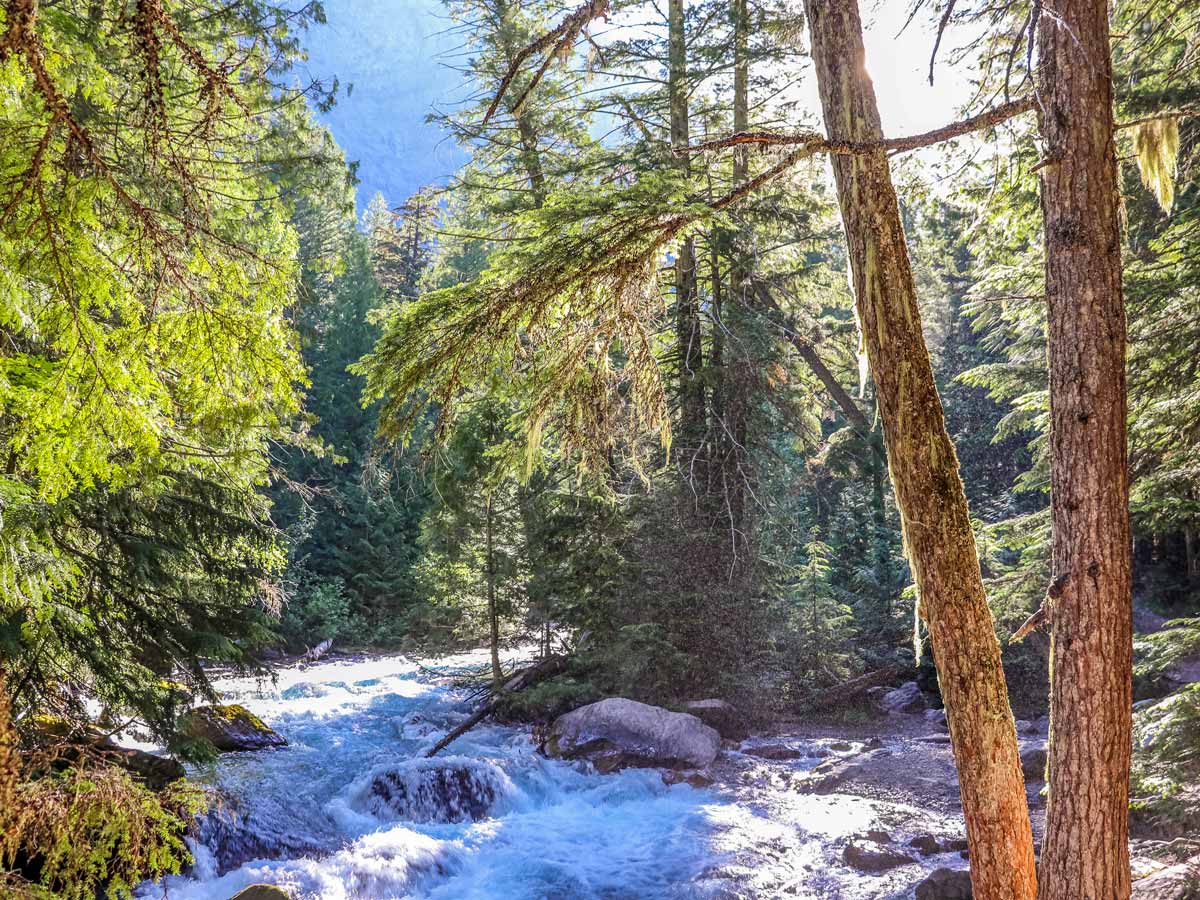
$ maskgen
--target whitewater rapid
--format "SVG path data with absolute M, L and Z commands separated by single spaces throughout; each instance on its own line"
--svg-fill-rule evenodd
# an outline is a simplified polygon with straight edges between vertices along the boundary
M 222 755 L 212 766 L 192 771 L 193 778 L 219 789 L 228 804 L 223 829 L 204 829 L 192 843 L 196 862 L 188 874 L 140 887 L 138 900 L 226 900 L 251 883 L 276 884 L 300 900 L 665 900 L 757 897 L 854 898 L 911 896 L 912 874 L 867 878 L 840 866 L 836 849 L 852 835 L 878 824 L 879 804 L 849 796 L 804 796 L 761 779 L 761 783 L 710 789 L 665 784 L 657 770 L 627 770 L 614 775 L 597 775 L 585 764 L 549 760 L 538 754 L 527 729 L 484 723 L 460 738 L 432 764 L 422 761 L 423 752 L 470 712 L 463 694 L 448 685 L 447 672 L 484 661 L 480 654 L 466 654 L 421 665 L 401 655 L 280 670 L 274 682 L 232 677 L 216 684 L 226 702 L 242 703 L 288 739 L 286 749 Z M 445 771 L 455 772 L 452 786 L 461 793 L 449 809 L 439 806 L 432 787 L 446 787 Z M 817 756 L 791 764 L 793 768 L 819 763 Z

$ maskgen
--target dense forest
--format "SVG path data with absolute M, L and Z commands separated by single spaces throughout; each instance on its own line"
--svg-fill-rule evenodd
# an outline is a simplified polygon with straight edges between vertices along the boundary
M 593 0 L 573 10 L 547 0 L 445 0 L 467 98 L 428 120 L 467 152 L 466 166 L 409 197 L 358 197 L 354 169 L 320 120 L 340 88 L 300 77 L 305 46 L 321 41 L 322 6 L 240 0 L 7 0 L 0 25 L 0 753 L 0 891 L 11 897 L 114 898 L 192 864 L 189 825 L 213 800 L 197 781 L 162 776 L 162 764 L 210 767 L 220 748 L 195 725 L 194 706 L 221 701 L 213 679 L 231 672 L 263 676 L 303 655 L 489 652 L 473 683 L 498 721 L 543 727 L 573 710 L 614 696 L 677 711 L 698 698 L 722 698 L 758 730 L 799 718 L 858 729 L 877 715 L 868 690 L 913 680 L 949 723 L 976 898 L 1130 898 L 1129 831 L 1193 842 L 1200 818 L 1200 575 L 1200 6 L 1158 0 L 909 4 L 909 27 L 928 31 L 929 78 L 969 81 L 970 101 L 925 135 L 885 136 L 867 68 L 857 0 Z M 1034 845 L 1015 722 L 1049 714 L 1048 800 Z M 556 661 L 548 677 L 512 690 L 513 658 Z M 123 749 L 123 734 L 159 749 L 151 761 Z

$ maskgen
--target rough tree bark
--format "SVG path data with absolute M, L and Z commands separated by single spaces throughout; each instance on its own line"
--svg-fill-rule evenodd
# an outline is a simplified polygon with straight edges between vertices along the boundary
M 695 253 L 694 240 L 689 237 L 682 242 L 675 260 L 676 318 L 681 416 L 678 441 L 682 451 L 690 457 L 699 452 L 706 428 L 706 406 L 704 386 L 702 379 L 703 361 L 702 336 L 697 298 Z M 668 73 L 670 129 L 671 150 L 681 150 L 689 145 L 689 90 L 687 72 L 684 0 L 668 0 Z M 687 154 L 681 154 L 677 163 L 685 172 L 690 166 Z M 690 458 L 684 460 L 685 466 L 693 463 Z
M 859 155 L 836 155 L 831 160 L 847 238 L 856 301 L 875 384 L 905 544 L 938 669 L 958 771 L 969 845 L 974 896 L 979 900 L 1032 900 L 1037 889 L 1031 829 L 1013 721 L 992 618 L 987 603 L 955 451 L 948 435 L 924 337 L 897 201 L 883 149 Z M 814 60 L 827 131 L 830 140 L 877 141 L 883 137 L 875 94 L 866 69 L 860 17 L 856 0 L 805 0 Z
M 494 540 L 494 510 L 492 496 L 489 494 L 486 500 L 485 513 L 486 571 L 487 604 L 490 630 L 490 651 L 493 680 L 498 686 L 503 676 L 499 652 L 499 618 L 496 597 L 496 574 Z
M 1045 164 L 1040 171 L 1045 240 L 1051 427 L 1052 552 L 1056 591 L 1051 606 L 1051 737 L 1048 762 L 1050 791 L 1041 864 L 1042 900 L 1122 900 L 1131 894 L 1128 848 L 1128 801 L 1132 719 L 1132 617 L 1125 376 L 1126 328 L 1121 279 L 1118 179 L 1113 135 L 1114 115 L 1107 0 L 1056 0 L 1052 15 L 1042 12 L 1038 36 Z

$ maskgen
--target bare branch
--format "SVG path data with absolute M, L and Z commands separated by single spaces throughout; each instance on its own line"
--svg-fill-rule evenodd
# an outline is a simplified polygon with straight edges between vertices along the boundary
M 930 58 L 928 80 L 931 86 L 934 82 L 934 70 L 937 54 L 945 31 L 948 25 L 956 4 L 956 0 L 949 0 L 945 10 L 939 22 L 937 33 L 933 49 Z
M 495 113 L 511 85 L 514 78 L 528 59 L 544 52 L 546 55 L 533 78 L 513 105 L 513 109 L 518 111 L 545 74 L 554 58 L 564 56 L 582 31 L 593 20 L 606 17 L 609 9 L 609 0 L 588 0 L 570 14 L 554 29 L 520 50 L 503 76 L 491 103 L 483 118 L 481 127 L 486 125 Z
M 1027 95 L 965 119 L 917 135 L 862 142 L 832 141 L 814 132 L 795 134 L 785 134 L 766 132 L 740 132 L 729 136 L 681 149 L 679 153 L 693 153 L 710 151 L 748 144 L 787 146 L 799 145 L 802 155 L 791 161 L 822 152 L 841 155 L 859 155 L 882 150 L 889 152 L 905 152 L 929 146 L 976 131 L 992 127 L 1034 108 L 1035 102 L 1033 95 Z

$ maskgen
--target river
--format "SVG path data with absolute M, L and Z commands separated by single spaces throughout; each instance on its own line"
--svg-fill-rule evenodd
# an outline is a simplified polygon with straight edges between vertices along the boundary
M 585 764 L 549 760 L 538 754 L 527 729 L 484 723 L 466 734 L 432 763 L 421 752 L 470 712 L 463 694 L 448 684 L 447 672 L 485 660 L 479 653 L 419 664 L 403 655 L 338 661 L 281 670 L 273 681 L 231 677 L 216 683 L 223 698 L 249 707 L 289 741 L 285 749 L 224 755 L 191 777 L 220 789 L 227 801 L 193 844 L 196 861 L 189 874 L 138 888 L 138 900 L 226 900 L 250 883 L 276 883 L 301 900 L 661 900 L 795 897 L 827 900 L 911 897 L 914 886 L 937 862 L 923 859 L 877 876 L 846 867 L 840 855 L 850 837 L 882 826 L 897 830 L 896 842 L 921 832 L 955 833 L 961 826 L 942 813 L 844 794 L 810 795 L 792 790 L 788 778 L 815 765 L 846 742 L 813 740 L 803 744 L 804 756 L 784 763 L 765 763 L 730 747 L 722 754 L 721 777 L 714 787 L 666 786 L 657 770 L 627 770 L 614 775 L 596 774 Z M 381 782 L 399 790 L 400 802 L 384 802 L 378 794 Z M 441 796 L 446 784 L 453 786 L 454 803 Z

